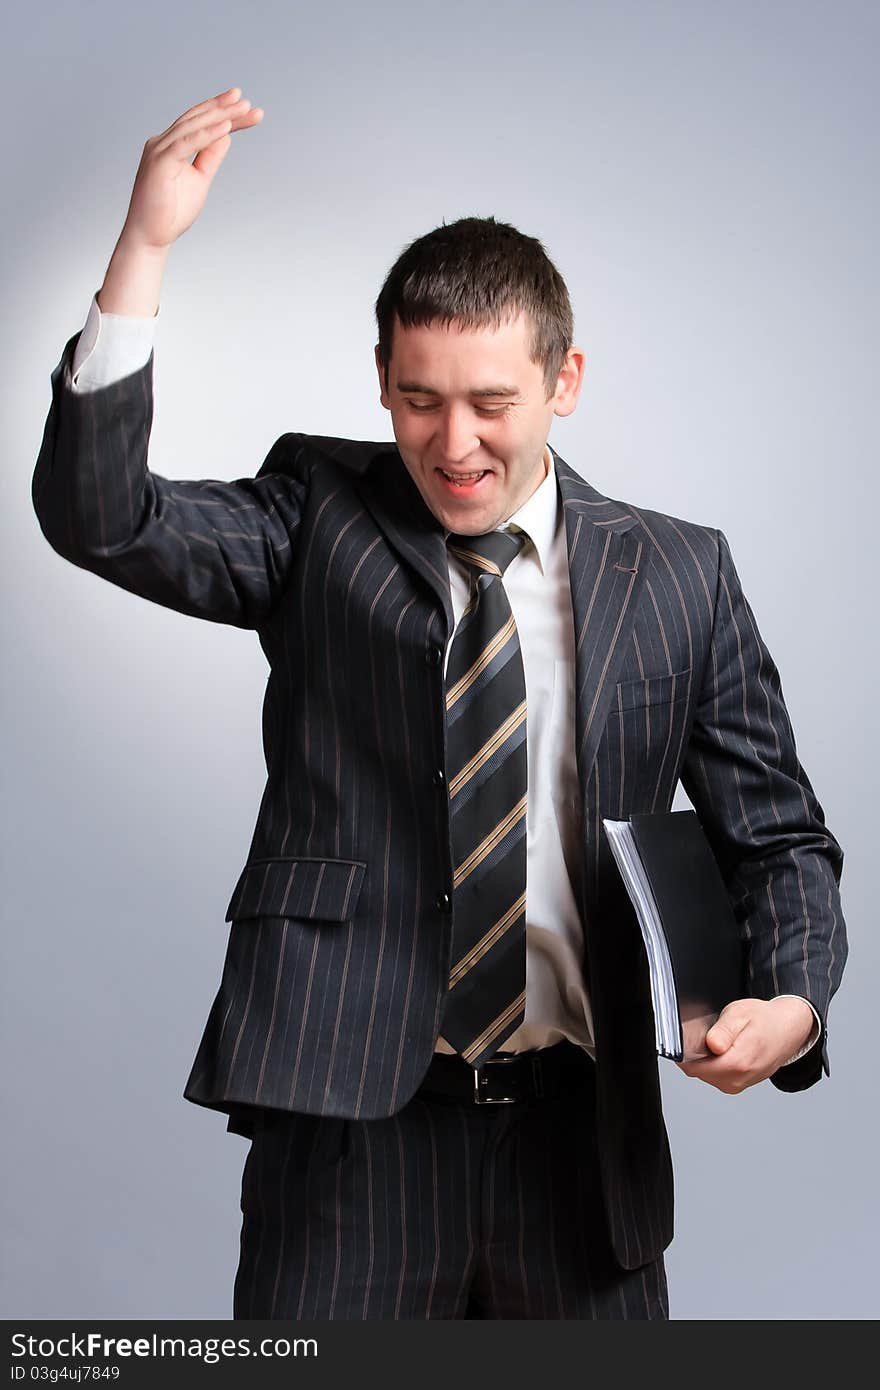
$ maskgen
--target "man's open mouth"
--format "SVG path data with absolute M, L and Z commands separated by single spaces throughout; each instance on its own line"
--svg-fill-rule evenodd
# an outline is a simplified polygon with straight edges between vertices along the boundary
M 485 478 L 491 475 L 491 470 L 483 470 L 466 473 L 452 473 L 438 468 L 436 472 L 451 486 L 461 490 L 466 490 L 477 485 Z

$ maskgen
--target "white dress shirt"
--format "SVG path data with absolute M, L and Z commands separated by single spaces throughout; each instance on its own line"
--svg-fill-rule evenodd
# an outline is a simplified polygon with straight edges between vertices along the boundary
M 575 752 L 574 663 L 574 628 L 563 512 L 549 447 L 544 446 L 544 478 L 524 504 L 498 529 L 519 528 L 529 539 L 505 571 L 503 582 L 519 635 L 526 681 L 528 786 L 527 811 L 526 1002 L 523 1024 L 504 1042 L 503 1052 L 532 1051 L 569 1038 L 595 1058 L 592 1010 L 583 975 L 583 929 L 576 901 L 578 844 L 575 808 L 579 794 Z M 74 390 L 98 390 L 140 369 L 150 357 L 158 315 L 143 317 L 102 313 L 93 297 L 84 329 L 76 346 L 73 363 Z M 456 629 L 469 596 L 469 572 L 456 556 L 448 555 L 453 616 Z M 815 1022 L 809 1040 L 788 1062 L 802 1056 L 819 1037 L 820 1021 L 812 1005 Z M 452 1054 L 454 1050 L 441 1036 L 434 1050 Z M 444 673 L 454 633 L 447 644 Z

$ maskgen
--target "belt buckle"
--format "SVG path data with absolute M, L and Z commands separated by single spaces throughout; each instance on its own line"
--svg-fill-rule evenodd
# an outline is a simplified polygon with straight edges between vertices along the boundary
M 474 1076 L 474 1092 L 473 1097 L 474 1103 L 480 1105 L 502 1103 L 515 1103 L 521 1098 L 516 1096 L 492 1096 L 481 1094 L 480 1088 L 481 1080 L 485 1085 L 488 1081 L 488 1077 L 484 1074 L 486 1068 L 496 1065 L 502 1066 L 506 1063 L 522 1061 L 521 1057 L 515 1053 L 508 1056 L 494 1056 L 477 1068 L 473 1068 Z M 541 1090 L 541 1080 L 539 1072 L 535 1069 L 535 1059 L 533 1059 L 532 1069 L 539 1095 Z

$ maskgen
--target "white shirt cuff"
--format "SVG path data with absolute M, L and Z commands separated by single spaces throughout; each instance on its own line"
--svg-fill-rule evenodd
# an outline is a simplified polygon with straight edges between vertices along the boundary
M 72 368 L 74 390 L 83 392 L 96 390 L 115 383 L 146 365 L 154 345 L 155 327 L 160 311 L 151 317 L 102 313 L 94 295 L 92 299 L 85 325 L 76 345 Z
M 807 1042 L 794 1054 L 781 1065 L 786 1066 L 799 1059 L 807 1053 L 815 1044 L 821 1034 L 821 1020 L 816 1010 L 812 1004 L 801 996 L 790 994 L 775 996 L 781 998 L 801 998 L 810 1008 L 814 1017 L 814 1024 Z

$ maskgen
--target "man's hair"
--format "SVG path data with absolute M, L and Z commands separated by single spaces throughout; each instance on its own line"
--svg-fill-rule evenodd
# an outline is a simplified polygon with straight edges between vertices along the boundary
M 543 367 L 547 400 L 553 394 L 561 367 L 573 340 L 573 317 L 567 286 L 540 241 L 492 218 L 465 217 L 437 228 L 410 243 L 390 269 L 375 304 L 378 333 L 378 351 L 387 389 L 395 316 L 404 327 L 454 323 L 463 329 L 496 328 L 523 311 L 531 324 L 530 359 Z

